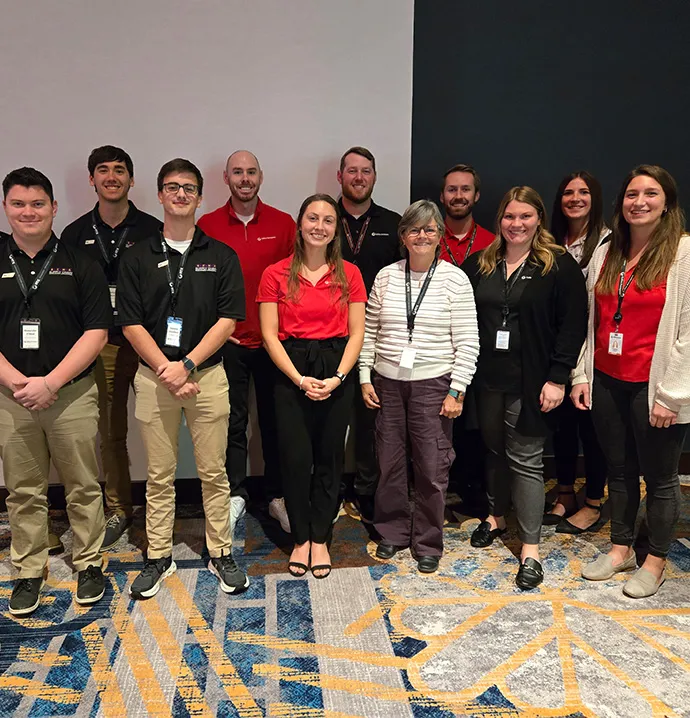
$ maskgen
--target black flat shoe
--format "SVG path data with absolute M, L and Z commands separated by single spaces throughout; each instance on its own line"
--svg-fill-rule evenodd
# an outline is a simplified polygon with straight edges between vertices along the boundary
M 423 556 L 418 559 L 418 570 L 422 573 L 433 573 L 437 571 L 439 565 L 440 557 L 436 556 Z
M 506 532 L 506 528 L 502 528 L 491 529 L 491 524 L 487 521 L 482 521 L 479 525 L 473 532 L 470 539 L 470 542 L 473 547 L 488 547 L 493 543 L 494 539 L 502 535 Z
M 519 588 L 523 590 L 528 590 L 533 589 L 540 585 L 543 581 L 543 570 L 541 564 L 535 559 L 528 557 L 521 564 L 516 577 L 516 583 Z
M 553 508 L 559 503 L 557 499 L 550 507 L 549 510 L 544 513 L 542 521 L 542 525 L 550 526 L 559 524 L 563 520 L 568 518 L 576 513 L 580 509 L 577 505 L 577 501 L 575 500 L 576 505 L 574 509 L 565 511 L 565 513 L 561 515 L 552 513 Z M 575 496 L 575 491 L 567 491 L 565 492 L 559 492 L 558 497 L 565 496 Z
M 566 516 L 557 524 L 556 531 L 558 533 L 573 535 L 579 535 L 586 532 L 595 531 L 600 527 L 601 521 L 601 515 L 602 505 L 598 506 L 590 503 L 586 500 L 583 505 L 591 509 L 595 510 L 599 513 L 599 517 L 591 524 L 585 528 L 581 528 L 573 524 L 567 520 Z
M 382 559 L 390 559 L 398 552 L 405 549 L 401 547 L 390 544 L 384 543 L 383 542 L 378 544 L 376 552 L 376 557 Z

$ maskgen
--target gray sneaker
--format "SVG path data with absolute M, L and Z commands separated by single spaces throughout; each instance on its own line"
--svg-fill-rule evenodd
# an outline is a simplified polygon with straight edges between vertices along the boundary
M 129 517 L 114 514 L 106 521 L 104 539 L 101 547 L 101 551 L 109 549 L 116 544 L 129 526 L 133 520 Z
M 226 593 L 236 593 L 245 590 L 249 585 L 249 580 L 245 573 L 237 566 L 231 555 L 227 555 L 216 558 L 212 558 L 208 566 L 209 570 L 219 579 L 221 589 Z
M 144 568 L 138 576 L 134 580 L 129 589 L 130 596 L 135 599 L 144 599 L 152 597 L 158 593 L 162 581 L 176 571 L 176 565 L 171 556 L 158 559 L 147 559 Z
M 39 604 L 40 600 L 40 590 L 43 584 L 43 578 L 20 578 L 15 581 L 9 604 L 9 611 L 11 615 L 20 616 L 25 616 L 35 611 Z
M 78 572 L 78 576 L 76 598 L 76 602 L 81 605 L 88 605 L 96 602 L 102 598 L 105 592 L 105 581 L 101 567 L 94 565 L 90 565 L 84 570 Z

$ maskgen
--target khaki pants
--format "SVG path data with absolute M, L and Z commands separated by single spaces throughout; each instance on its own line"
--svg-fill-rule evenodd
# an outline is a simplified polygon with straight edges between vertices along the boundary
M 129 388 L 132 384 L 139 365 L 138 357 L 132 346 L 127 343 L 122 346 L 106 344 L 96 362 L 95 377 L 98 386 L 100 415 L 99 424 L 101 458 L 105 482 L 105 495 L 107 508 L 119 516 L 132 517 L 132 504 L 131 481 L 127 445 Z
M 98 391 L 92 375 L 60 389 L 58 400 L 47 409 L 40 411 L 29 411 L 13 400 L 11 391 L 3 386 L 0 390 L 0 453 L 3 463 L 5 483 L 9 493 L 7 507 L 11 530 L 11 561 L 18 570 L 20 578 L 36 578 L 43 575 L 48 555 L 48 515 L 47 492 L 51 458 L 65 487 L 68 516 L 73 533 L 73 562 L 76 570 L 81 571 L 89 566 L 102 564 L 100 549 L 104 535 L 104 516 L 95 445 L 98 421 Z
M 225 466 L 229 416 L 228 382 L 222 363 L 194 374 L 194 378 L 200 385 L 201 391 L 197 396 L 185 401 L 178 400 L 164 387 L 151 369 L 140 365 L 134 381 L 136 400 L 135 416 L 139 424 L 147 454 L 146 521 L 148 545 L 147 557 L 153 560 L 172 555 L 175 509 L 175 495 L 174 482 L 177 460 L 179 431 L 183 412 L 190 430 L 198 473 L 201 480 L 203 504 L 206 518 L 206 543 L 211 557 L 217 557 L 230 553 L 231 541 L 229 524 L 230 504 L 230 488 Z

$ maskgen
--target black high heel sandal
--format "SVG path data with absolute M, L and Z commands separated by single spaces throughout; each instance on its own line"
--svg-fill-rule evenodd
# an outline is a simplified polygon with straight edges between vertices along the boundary
M 549 511 L 544 513 L 542 525 L 550 526 L 559 524 L 562 520 L 566 519 L 575 514 L 580 509 L 577 505 L 577 501 L 575 498 L 575 508 L 572 510 L 568 510 L 562 515 L 551 513 L 558 501 L 553 502 Z M 571 495 L 575 497 L 575 492 L 573 488 L 569 491 L 559 491 L 557 496 Z

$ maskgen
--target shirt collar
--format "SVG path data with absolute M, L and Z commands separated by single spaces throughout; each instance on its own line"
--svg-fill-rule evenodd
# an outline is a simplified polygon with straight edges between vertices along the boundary
M 44 246 L 39 251 L 36 256 L 50 252 L 54 247 L 58 240 L 54 232 L 50 234 L 51 236 Z M 13 254 L 24 252 L 17 245 L 13 236 L 8 234 L 9 239 L 8 244 L 8 250 Z
M 445 229 L 445 235 L 444 239 L 447 241 L 451 240 L 459 243 L 463 243 L 469 240 L 476 225 L 474 217 L 470 226 L 467 233 L 465 235 L 460 241 L 450 229 L 446 223 L 444 223 Z
M 341 214 L 343 217 L 353 221 L 362 221 L 369 217 L 374 217 L 379 216 L 381 212 L 381 208 L 372 200 L 369 209 L 357 219 L 344 209 L 342 195 L 338 200 L 338 204 Z
M 230 199 L 229 199 L 225 206 L 228 213 L 229 219 L 233 220 L 236 222 L 243 222 L 239 219 Z M 253 222 L 258 219 L 264 205 L 265 204 L 257 197 L 257 205 L 255 209 L 253 217 L 250 221 Z
M 197 249 L 208 244 L 211 239 L 196 225 L 194 235 L 190 246 L 190 250 Z M 161 240 L 165 241 L 163 235 L 162 230 L 157 234 L 152 236 L 150 240 L 152 243 L 152 248 L 155 253 L 163 254 L 163 250 Z
M 108 229 L 118 229 L 126 226 L 130 227 L 135 225 L 139 211 L 131 200 L 128 200 L 129 209 L 125 218 L 116 228 L 111 228 L 102 218 L 99 211 L 99 204 L 97 202 L 92 212 L 95 216 L 98 223 L 102 226 Z

